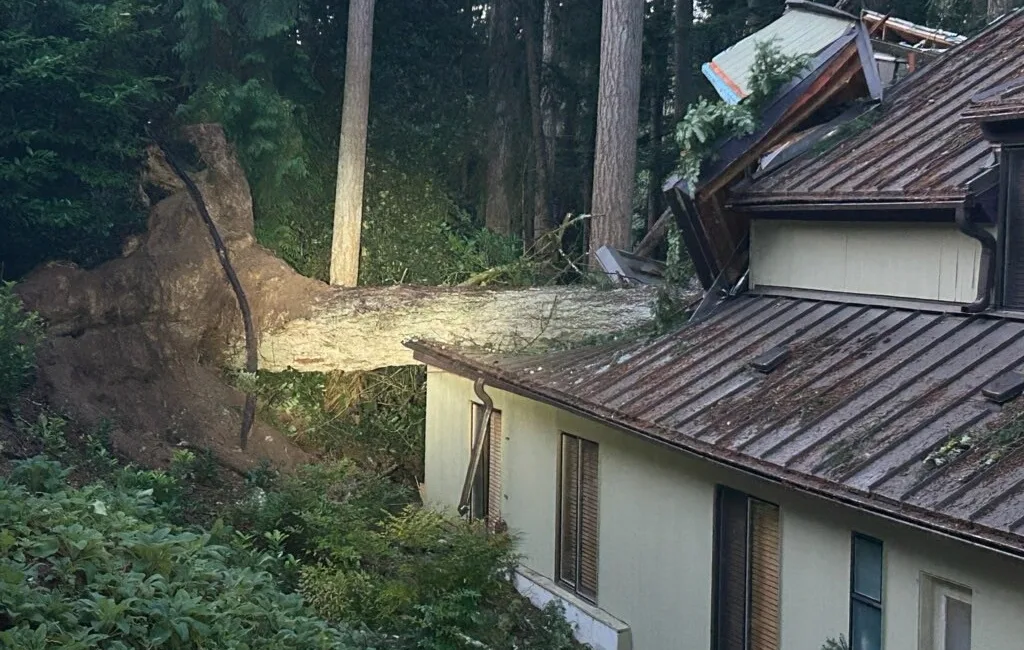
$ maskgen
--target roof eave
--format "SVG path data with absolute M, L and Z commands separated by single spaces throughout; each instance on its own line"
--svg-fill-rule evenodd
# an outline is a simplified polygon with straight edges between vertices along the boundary
M 910 505 L 829 484 L 825 481 L 734 453 L 728 453 L 707 443 L 691 439 L 683 440 L 677 435 L 671 435 L 672 442 L 653 433 L 650 429 L 658 427 L 624 417 L 608 408 L 579 402 L 555 390 L 540 391 L 517 380 L 515 376 L 495 367 L 486 366 L 437 344 L 419 340 L 407 340 L 403 344 L 413 351 L 415 360 L 469 379 L 483 378 L 493 387 L 564 410 L 584 418 L 619 430 L 660 446 L 692 455 L 712 463 L 912 527 L 1018 559 L 1024 558 L 1024 539 L 945 517 Z M 971 532 L 971 528 L 984 529 L 984 533 Z M 663 434 L 668 436 L 672 433 L 667 430 Z
M 782 212 L 788 213 L 862 211 L 882 210 L 895 211 L 944 210 L 954 210 L 967 204 L 968 199 L 967 195 L 936 198 L 926 198 L 902 201 L 843 198 L 811 200 L 800 200 L 787 197 L 778 197 L 754 198 L 730 202 L 728 206 L 732 209 L 742 212 L 773 213 Z

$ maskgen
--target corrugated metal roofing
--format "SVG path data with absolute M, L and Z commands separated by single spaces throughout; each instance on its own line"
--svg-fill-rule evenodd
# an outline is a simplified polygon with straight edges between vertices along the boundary
M 991 148 L 977 124 L 959 119 L 974 95 L 1024 73 L 1024 13 L 1017 12 L 947 53 L 897 86 L 881 105 L 879 121 L 824 153 L 802 156 L 745 188 L 738 188 L 732 198 L 736 205 L 802 203 L 962 200 L 967 194 L 967 183 L 991 162 Z
M 825 494 L 977 539 L 988 540 L 1024 555 L 1024 396 L 999 406 L 982 396 L 982 387 L 1008 371 L 1024 371 L 1024 322 L 1011 319 L 746 294 L 731 301 L 709 319 L 660 338 L 517 359 L 475 357 L 433 345 L 411 344 L 416 350 L 460 367 L 462 374 L 482 373 L 528 394 L 703 455 Z M 749 366 L 757 356 L 781 345 L 788 349 L 788 359 L 767 375 Z
M 703 65 L 702 70 L 722 98 L 728 103 L 735 104 L 750 94 L 749 84 L 751 67 L 754 63 L 757 43 L 773 40 L 785 54 L 815 56 L 841 36 L 856 22 L 852 16 L 848 18 L 804 9 L 801 4 L 794 4 L 777 20 L 713 57 L 712 61 Z
M 978 122 L 1011 119 L 1018 119 L 1024 115 L 1024 77 L 1017 77 L 1004 85 L 992 89 L 974 97 L 961 116 L 964 119 Z

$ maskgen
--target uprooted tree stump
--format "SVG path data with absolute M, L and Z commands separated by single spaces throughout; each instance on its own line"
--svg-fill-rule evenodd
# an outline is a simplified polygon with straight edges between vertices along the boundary
M 152 205 L 146 234 L 129 242 L 122 256 L 91 270 L 54 262 L 32 273 L 17 289 L 29 309 L 39 312 L 48 324 L 48 338 L 39 354 L 40 381 L 53 403 L 87 425 L 114 422 L 113 443 L 129 458 L 150 465 L 166 462 L 175 446 L 183 444 L 211 449 L 224 464 L 243 471 L 263 457 L 286 469 L 309 458 L 275 429 L 257 421 L 246 450 L 240 449 L 238 435 L 244 395 L 223 381 L 221 369 L 236 362 L 244 343 L 238 306 L 195 205 L 157 147 L 151 147 L 143 182 L 149 195 L 163 197 Z M 541 339 L 575 340 L 637 326 L 651 319 L 655 294 L 648 290 L 607 290 L 561 287 L 502 290 L 426 287 L 376 287 L 341 289 L 300 275 L 254 240 L 252 201 L 245 177 L 219 125 L 194 125 L 183 132 L 199 153 L 203 169 L 192 174 L 230 253 L 231 260 L 247 296 L 259 336 L 261 368 L 270 370 L 295 369 L 308 371 L 361 370 L 415 363 L 401 342 L 411 336 L 503 348 Z

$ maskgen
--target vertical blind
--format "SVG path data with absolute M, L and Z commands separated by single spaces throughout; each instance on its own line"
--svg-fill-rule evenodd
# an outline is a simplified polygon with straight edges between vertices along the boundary
M 487 518 L 489 523 L 493 528 L 501 519 L 501 509 L 503 497 L 502 478 L 502 457 L 504 438 L 502 428 L 502 416 L 500 411 L 493 410 L 491 417 L 487 435 L 487 452 L 486 461 L 488 470 L 487 501 Z
M 598 537 L 599 513 L 598 490 L 598 447 L 596 443 L 563 433 L 561 441 L 558 579 L 561 582 L 586 598 L 596 602 L 598 585 Z

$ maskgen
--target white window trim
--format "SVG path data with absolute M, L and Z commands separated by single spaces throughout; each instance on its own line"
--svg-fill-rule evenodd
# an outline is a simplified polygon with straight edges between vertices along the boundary
M 972 620 L 973 614 L 972 590 L 968 587 L 957 584 L 937 576 L 921 572 L 920 601 L 919 650 L 945 650 L 946 607 L 947 599 L 953 599 L 971 606 Z

